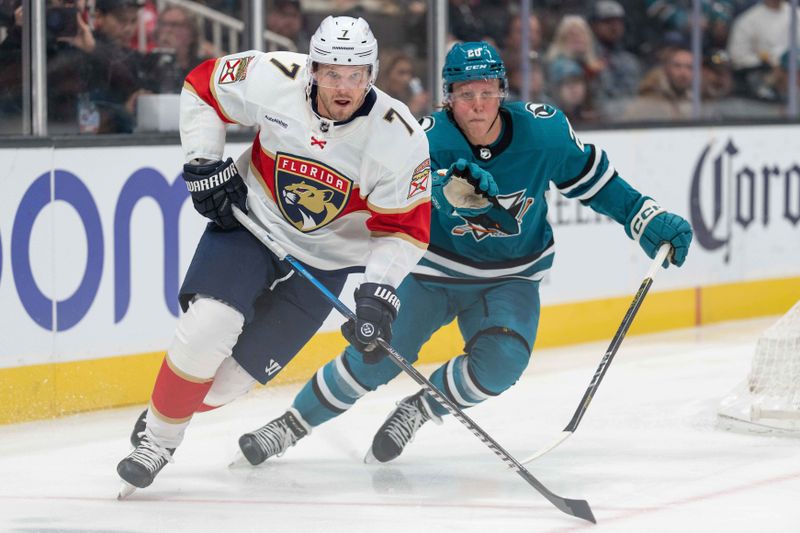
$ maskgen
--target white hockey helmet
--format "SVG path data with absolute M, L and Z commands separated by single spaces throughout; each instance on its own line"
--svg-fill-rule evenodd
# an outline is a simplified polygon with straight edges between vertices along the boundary
M 370 77 L 366 92 L 374 84 L 378 71 L 378 44 L 367 22 L 362 18 L 355 18 L 347 16 L 327 16 L 310 39 L 308 62 L 308 84 L 309 90 L 313 81 L 314 63 L 351 66 L 370 65 Z

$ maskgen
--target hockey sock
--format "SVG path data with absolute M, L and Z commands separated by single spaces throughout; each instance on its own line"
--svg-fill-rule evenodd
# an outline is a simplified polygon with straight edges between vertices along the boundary
M 174 448 L 180 444 L 185 430 L 193 414 L 200 408 L 205 397 L 213 382 L 213 378 L 209 379 L 199 379 L 185 374 L 174 368 L 167 355 L 162 364 L 155 384 L 147 417 L 147 430 L 155 439 L 158 443 L 165 447 Z

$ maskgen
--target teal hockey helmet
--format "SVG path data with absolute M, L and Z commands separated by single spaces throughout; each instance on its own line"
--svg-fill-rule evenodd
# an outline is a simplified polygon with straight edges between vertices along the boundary
M 500 87 L 503 92 L 508 86 L 505 66 L 497 50 L 486 41 L 479 42 L 467 42 L 454 44 L 446 56 L 442 72 L 444 100 L 448 100 L 454 83 L 458 82 L 488 79 L 501 79 Z

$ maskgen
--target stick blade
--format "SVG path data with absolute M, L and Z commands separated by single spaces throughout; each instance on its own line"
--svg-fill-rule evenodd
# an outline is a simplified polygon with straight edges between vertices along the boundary
M 590 507 L 586 500 L 581 500 L 563 499 L 563 505 L 559 502 L 553 502 L 558 508 L 567 514 L 583 519 L 596 525 L 596 520 Z

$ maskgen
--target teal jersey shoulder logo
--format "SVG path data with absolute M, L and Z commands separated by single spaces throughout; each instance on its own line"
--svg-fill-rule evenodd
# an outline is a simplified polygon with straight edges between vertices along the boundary
M 552 106 L 547 104 L 531 103 L 527 103 L 525 106 L 526 110 L 530 113 L 536 118 L 545 119 L 553 117 L 556 113 L 556 109 Z

